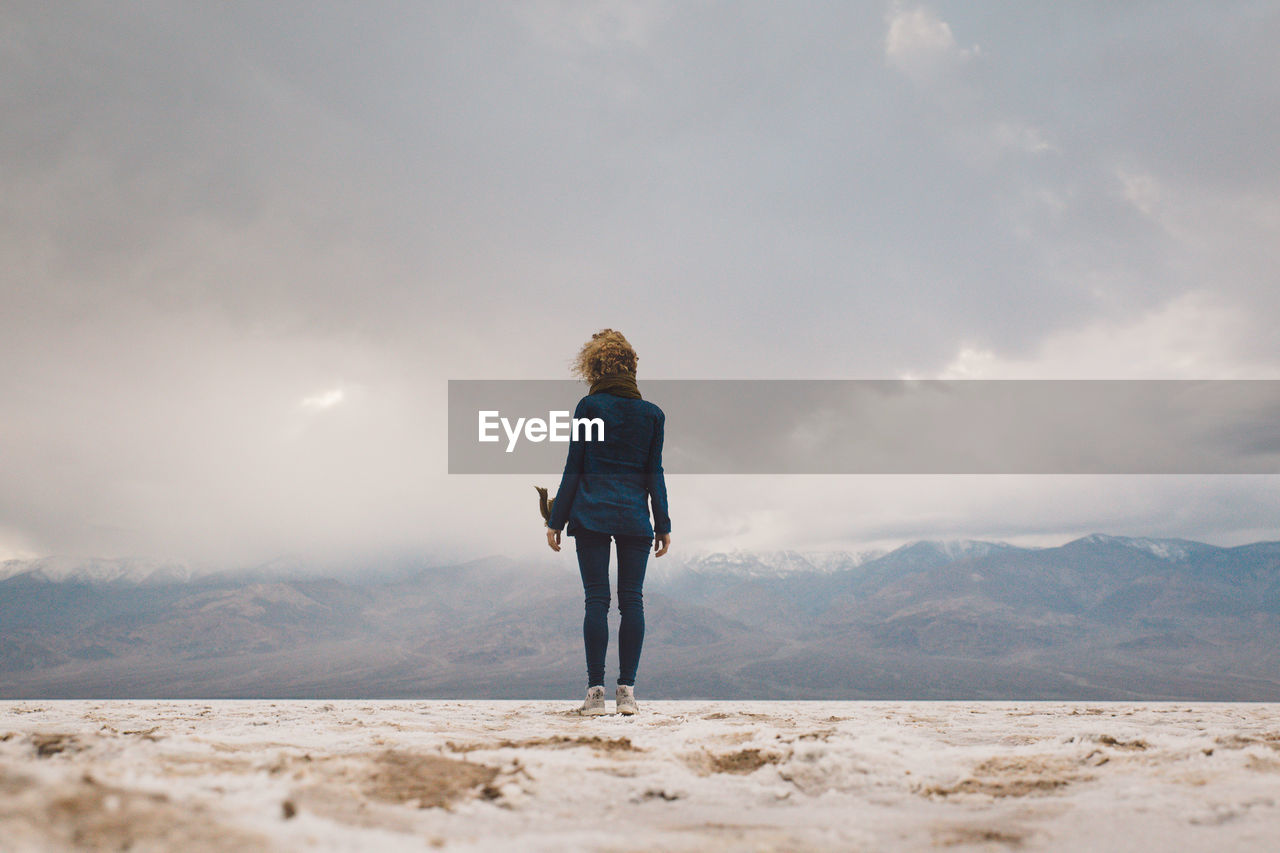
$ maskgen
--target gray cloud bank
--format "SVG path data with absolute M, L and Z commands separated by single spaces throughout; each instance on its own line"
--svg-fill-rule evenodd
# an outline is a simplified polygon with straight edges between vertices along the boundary
M 10 4 L 0 28 L 0 222 L 0 556 L 140 553 L 237 563 L 297 552 L 335 558 L 406 548 L 515 553 L 540 536 L 525 478 L 447 476 L 446 380 L 560 378 L 576 345 L 601 326 L 622 328 L 640 351 L 643 378 L 1277 378 L 1275 326 L 1280 309 L 1280 78 L 1275 59 L 1280 13 L 1269 3 L 986 4 L 821 3 L 795 8 L 761 3 L 212 4 Z M 1274 532 L 1278 503 L 1274 478 L 931 478 L 739 481 L 712 477 L 672 482 L 674 532 L 687 542 L 801 545 L 946 535 L 1053 536 L 1096 530 L 1230 542 Z

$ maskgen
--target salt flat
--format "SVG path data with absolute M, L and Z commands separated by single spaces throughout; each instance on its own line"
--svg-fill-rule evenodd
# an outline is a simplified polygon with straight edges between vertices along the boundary
M 112 849 L 149 850 L 393 850 L 609 851 L 706 850 L 761 851 L 928 849 L 1273 850 L 1280 846 L 1280 705 L 1247 703 L 648 701 L 641 692 L 639 716 L 579 717 L 578 701 L 28 701 L 0 703 L 0 850 Z

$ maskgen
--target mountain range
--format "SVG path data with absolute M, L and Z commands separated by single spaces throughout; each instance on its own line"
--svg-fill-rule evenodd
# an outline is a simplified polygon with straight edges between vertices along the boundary
M 646 631 L 636 695 L 655 698 L 760 699 L 1001 699 L 1280 700 L 1280 541 L 1225 547 L 1178 539 L 1146 539 L 1093 534 L 1056 547 L 1030 548 L 974 540 L 913 542 L 889 552 L 711 552 L 651 561 L 645 585 Z M 568 562 L 527 564 L 500 556 L 441 566 L 422 559 L 351 569 L 331 578 L 286 563 L 233 573 L 200 573 L 179 562 L 53 557 L 0 564 L 0 698 L 575 698 L 585 687 L 580 579 Z M 606 680 L 616 679 L 618 616 L 615 597 Z

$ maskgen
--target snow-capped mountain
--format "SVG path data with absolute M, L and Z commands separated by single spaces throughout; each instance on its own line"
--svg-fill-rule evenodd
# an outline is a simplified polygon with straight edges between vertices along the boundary
M 915 540 L 892 550 L 761 550 L 697 551 L 677 553 L 663 560 L 649 560 L 647 576 L 661 583 L 688 572 L 703 576 L 724 575 L 742 579 L 779 578 L 800 575 L 822 577 L 862 568 L 884 571 L 918 570 L 1023 551 L 1048 551 L 1053 549 L 1029 548 L 996 541 L 956 539 L 952 540 Z M 15 559 L 0 563 L 0 581 L 21 577 L 31 581 L 91 584 L 158 584 L 190 582 L 211 575 L 210 569 L 186 561 L 149 557 L 104 558 L 58 555 L 26 560 Z M 1184 539 L 1131 537 L 1095 533 L 1070 541 L 1058 548 L 1085 553 L 1098 549 L 1147 555 L 1172 563 L 1184 564 L 1221 550 L 1216 546 Z M 301 556 L 290 554 L 230 573 L 248 579 L 283 581 L 310 578 L 324 574 Z M 411 565 L 429 569 L 432 561 L 417 559 L 398 567 L 402 574 Z M 372 574 L 389 572 L 396 567 L 379 563 L 380 568 L 369 568 Z
M 813 698 L 816 692 L 872 698 L 1131 697 L 1203 697 L 1234 701 L 1276 701 L 1280 692 L 1280 541 L 1228 547 L 1094 535 L 1053 547 L 1029 548 L 982 541 L 917 541 L 875 558 L 851 551 L 679 552 L 649 563 L 655 583 L 646 585 L 646 682 L 670 696 Z M 565 689 L 580 678 L 582 589 L 571 559 L 548 569 L 500 556 L 458 563 L 418 560 L 392 573 L 383 561 L 343 568 L 338 577 L 268 578 L 292 568 L 288 558 L 249 571 L 200 574 L 187 583 L 148 582 L 181 571 L 161 561 L 56 559 L 6 563 L 0 586 L 0 697 L 107 696 L 378 696 L 470 695 L 511 698 Z
M 918 540 L 910 542 L 868 561 L 875 570 L 891 572 L 912 571 L 933 568 L 963 560 L 986 558 L 999 553 L 1029 550 L 1005 543 L 980 540 L 957 539 L 953 540 Z
M 102 558 L 67 555 L 53 555 L 29 560 L 14 559 L 0 563 L 0 581 L 23 576 L 30 580 L 58 583 L 84 583 L 91 584 L 120 583 L 143 584 L 188 582 L 199 572 L 187 561 L 144 557 Z
M 1172 562 L 1185 562 L 1195 556 L 1215 550 L 1215 546 L 1189 540 L 1174 538 L 1160 539 L 1118 536 L 1095 533 L 1067 543 L 1068 546 L 1077 545 L 1112 546 L 1128 548 L 1149 553 L 1158 558 Z
M 872 550 L 855 552 L 842 550 L 829 551 L 773 550 L 754 551 L 735 550 L 726 552 L 702 551 L 691 554 L 678 564 L 680 568 L 703 573 L 721 573 L 749 577 L 779 577 L 801 572 L 828 574 L 857 567 L 882 555 L 884 551 Z

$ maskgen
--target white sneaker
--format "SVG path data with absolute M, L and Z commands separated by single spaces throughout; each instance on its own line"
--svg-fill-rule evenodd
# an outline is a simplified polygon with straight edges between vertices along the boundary
M 585 701 L 578 711 L 582 715 L 603 715 L 607 713 L 605 702 L 605 693 L 603 685 L 594 685 L 589 687 Z
M 619 684 L 616 688 L 616 712 L 625 715 L 632 715 L 638 713 L 638 707 L 634 695 L 634 689 L 632 685 L 623 685 Z

